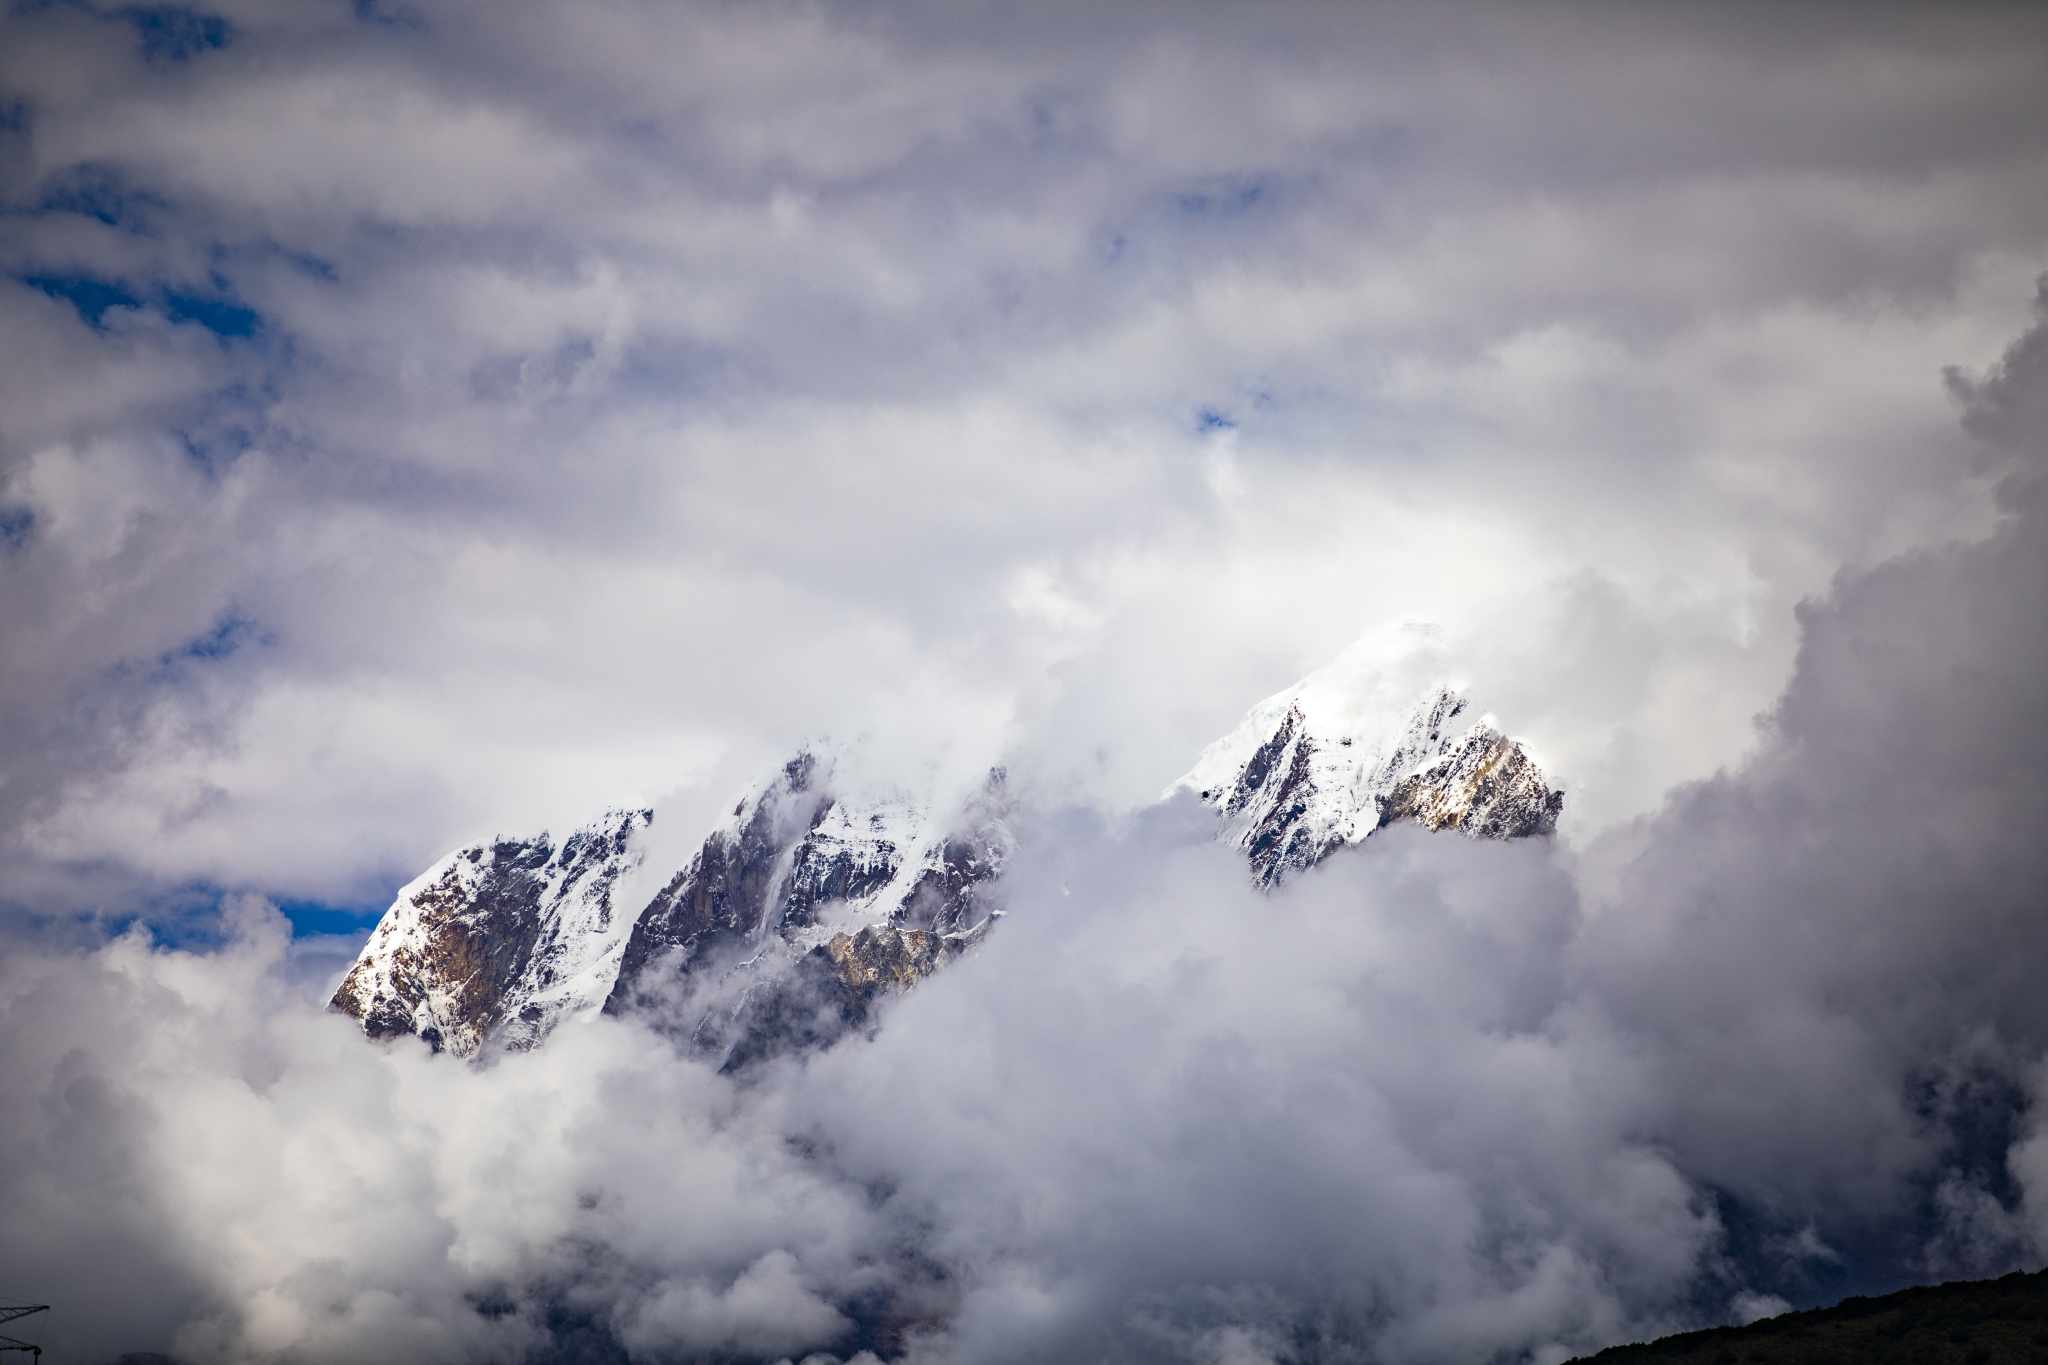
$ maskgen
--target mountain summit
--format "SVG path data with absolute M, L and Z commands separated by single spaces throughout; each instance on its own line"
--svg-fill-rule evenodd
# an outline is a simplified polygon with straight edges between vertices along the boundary
M 1014 848 L 1000 769 L 963 808 L 942 813 L 903 793 L 873 791 L 841 780 L 836 749 L 811 745 L 743 796 L 646 905 L 616 906 L 613 892 L 643 865 L 651 811 L 614 811 L 556 841 L 550 834 L 487 839 L 444 857 L 398 894 L 332 999 L 374 1039 L 410 1034 L 458 1055 L 535 1047 L 565 1018 L 641 1012 L 682 1033 L 693 1050 L 737 1071 L 783 1052 L 816 1049 L 868 1024 L 881 997 L 906 990 L 980 940 L 998 917 L 999 874 Z M 1334 665 L 1261 703 L 1165 794 L 1191 789 L 1220 813 L 1219 838 L 1243 850 L 1255 882 L 1267 888 L 1396 822 L 1497 840 L 1551 834 L 1563 801 L 1522 745 L 1470 711 L 1462 690 L 1444 683 L 1395 706 Z
M 449 854 L 399 891 L 334 995 L 331 1006 L 357 1018 L 373 1039 L 415 1033 L 435 1048 L 472 1056 L 489 1040 L 513 1048 L 537 1044 L 561 1018 L 602 1004 L 611 990 L 637 916 L 614 905 L 612 892 L 624 874 L 637 868 L 644 857 L 633 838 L 650 824 L 652 811 L 610 812 L 557 842 L 548 834 L 494 837 Z
M 1522 746 L 1499 732 L 1488 717 L 1470 721 L 1468 700 L 1451 684 L 1439 684 L 1401 711 L 1374 714 L 1318 674 L 1254 707 L 1237 729 L 1205 751 L 1191 771 L 1167 790 L 1166 796 L 1191 788 L 1225 816 L 1223 838 L 1243 849 L 1260 884 L 1273 887 L 1291 870 L 1301 870 L 1390 824 L 1405 820 L 1478 837 L 1513 838 L 1552 834 L 1563 802 Z

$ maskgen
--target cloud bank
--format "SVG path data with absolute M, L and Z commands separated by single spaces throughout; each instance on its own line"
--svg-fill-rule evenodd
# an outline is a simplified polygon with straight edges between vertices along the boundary
M 2017 331 L 2048 241 L 2041 20 L 2027 7 L 1747 10 L 1459 7 L 1035 9 L 1033 18 L 925 7 L 306 4 L 214 9 L 25 7 L 6 17 L 0 472 L 7 543 L 6 816 L 16 907 L 109 907 L 187 887 L 368 907 L 445 849 L 493 828 L 532 828 L 686 788 L 713 802 L 816 731 L 892 733 L 973 770 L 1011 749 L 1066 795 L 1119 808 L 1149 798 L 1256 698 L 1392 621 L 1442 628 L 1493 707 L 1574 785 L 1575 839 L 1652 809 L 1668 787 L 1738 759 L 1791 669 L 1795 605 L 1848 567 L 1987 531 L 1995 514 L 1933 376 L 1990 362 Z
M 0 1173 L 0 1289 L 58 1304 L 44 1344 L 88 1361 L 154 1349 L 192 1360 L 670 1360 L 1541 1361 L 1660 1330 L 2048 1258 L 2042 962 L 2044 355 L 2035 282 L 2048 262 L 2048 36 L 2034 7 L 1683 8 L 1083 8 L 490 5 L 23 6 L 0 21 Z M 366 908 L 460 839 L 658 798 L 683 827 L 820 729 L 945 782 L 1006 760 L 1029 805 L 1001 932 L 893 1008 L 878 1034 L 735 1088 L 637 1022 L 599 1019 L 483 1069 L 363 1039 L 313 999 Z M 1392 833 L 1265 897 L 1183 805 L 1136 811 L 1253 700 L 1367 633 L 1427 637 L 1571 791 L 1558 844 L 1502 847 Z
M 88 956 L 9 955 L 4 996 L 9 1049 L 8 1208 L 43 1235 L 4 1251 L 10 1279 L 37 1278 L 70 1303 L 66 1347 L 82 1353 L 153 1345 L 196 1359 L 793 1359 L 876 1350 L 917 1360 L 1552 1361 L 1609 1341 L 1927 1277 L 1991 1273 L 2048 1259 L 2048 1138 L 2038 1118 L 2048 1027 L 2037 989 L 2048 765 L 2033 721 L 2048 669 L 2037 613 L 2048 578 L 2040 405 L 2044 323 L 1981 384 L 1958 379 L 2001 484 L 2007 519 L 1989 539 L 1854 574 L 1804 612 L 1800 661 L 1758 755 L 1590 848 L 1474 842 L 1397 828 L 1269 895 L 1256 892 L 1198 804 L 1184 798 L 1117 823 L 1075 808 L 1027 820 L 1000 933 L 895 1006 L 879 1033 L 735 1087 L 634 1022 L 600 1017 L 481 1069 L 403 1043 L 378 1048 L 280 982 L 285 928 L 260 902 L 241 903 L 235 944 L 212 955 L 152 949 L 140 930 Z

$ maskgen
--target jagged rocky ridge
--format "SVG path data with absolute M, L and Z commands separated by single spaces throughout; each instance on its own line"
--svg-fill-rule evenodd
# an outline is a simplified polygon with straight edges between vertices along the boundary
M 637 909 L 614 904 L 614 891 L 644 864 L 642 839 L 652 811 L 612 812 L 556 843 L 549 835 L 488 840 L 447 856 L 399 893 L 332 1000 L 377 1039 L 411 1033 L 458 1055 L 535 1046 L 566 1017 L 637 1011 L 683 1034 L 692 1049 L 738 1071 L 785 1051 L 813 1050 L 870 1024 L 878 1001 L 907 989 L 976 943 L 997 917 L 996 881 L 1014 846 L 1000 771 L 964 808 L 943 817 L 905 795 L 841 792 L 831 749 L 809 748 L 745 795 L 653 897 Z M 1522 746 L 1470 711 L 1459 689 L 1439 685 L 1407 707 L 1368 704 L 1326 670 L 1260 704 L 1166 793 L 1191 789 L 1221 812 L 1220 837 L 1243 849 L 1257 883 L 1268 887 L 1397 821 L 1489 839 L 1552 833 L 1563 801 Z
M 1244 850 L 1258 883 L 1268 887 L 1395 822 L 1412 821 L 1431 829 L 1504 840 L 1553 833 L 1563 802 L 1521 744 L 1500 733 L 1488 719 L 1470 720 L 1468 701 L 1456 687 L 1440 684 L 1391 720 L 1373 715 L 1318 674 L 1254 707 L 1237 730 L 1206 750 L 1193 769 L 1165 793 L 1192 789 L 1225 817 L 1221 837 Z
M 836 792 L 830 754 L 807 749 L 742 799 L 652 900 L 625 914 L 612 904 L 615 887 L 645 862 L 637 836 L 652 822 L 652 811 L 612 812 L 555 844 L 550 835 L 486 840 L 447 856 L 399 893 L 331 1002 L 379 1039 L 411 1033 L 458 1055 L 535 1046 L 566 1016 L 661 1006 L 661 1018 L 687 1018 L 695 1047 L 735 1069 L 789 1047 L 821 1046 L 866 1023 L 878 995 L 903 990 L 974 943 L 996 912 L 979 895 L 1010 851 L 999 774 L 950 821 L 902 795 L 848 797 Z
M 833 791 L 830 760 L 806 750 L 740 803 L 638 916 L 604 1007 L 611 1014 L 661 1005 L 660 1016 L 695 1016 L 691 1043 L 735 1070 L 784 1049 L 820 1046 L 866 1023 L 878 995 L 905 990 L 985 934 L 996 912 L 982 894 L 1014 846 L 1003 816 L 1003 777 L 997 771 L 975 799 L 948 822 L 905 796 L 845 800 Z
M 357 1018 L 374 1039 L 415 1033 L 436 1048 L 473 1056 L 489 1039 L 514 1048 L 539 1042 L 564 1014 L 579 1011 L 609 993 L 635 920 L 612 903 L 615 886 L 642 859 L 632 837 L 648 825 L 652 812 L 611 812 L 556 844 L 548 833 L 524 838 L 498 837 L 449 854 L 400 891 L 334 995 L 332 1006 Z

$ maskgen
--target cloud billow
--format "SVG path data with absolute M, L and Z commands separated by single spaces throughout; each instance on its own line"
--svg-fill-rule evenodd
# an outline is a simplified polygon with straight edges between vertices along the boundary
M 45 1345 L 85 1361 L 152 1349 L 196 1361 L 705 1360 L 1539 1362 L 1658 1331 L 2048 1258 L 2044 930 L 2044 337 L 2022 314 L 2047 242 L 2039 17 L 1996 6 L 1771 17 L 1420 8 L 993 13 L 703 7 L 24 9 L 0 19 L 0 601 L 0 1208 L 0 1290 L 57 1304 Z M 364 1038 L 306 990 L 325 969 L 270 905 L 367 906 L 479 828 L 564 827 L 614 802 L 662 802 L 663 838 L 697 839 L 715 804 L 822 729 L 941 782 L 1008 762 L 1022 806 L 998 931 L 887 1011 L 876 1035 L 730 1079 L 644 1020 L 596 1018 L 482 1067 Z M 1570 790 L 1559 840 L 1496 846 L 1395 828 L 1264 895 L 1192 803 L 1145 804 L 1253 699 L 1374 628 L 1425 630 Z
M 1793 21 L 1424 8 L 1041 12 L 1041 18 L 680 6 L 364 9 L 307 4 L 15 12 L 5 18 L 0 403 L 0 567 L 21 622 L 4 653 L 10 905 L 80 908 L 195 885 L 363 907 L 481 827 L 529 828 L 747 777 L 811 733 L 890 729 L 991 762 L 1013 737 L 1046 784 L 1117 806 L 1143 800 L 1255 697 L 1391 620 L 1434 620 L 1579 791 L 1568 818 L 1594 833 L 1740 756 L 1791 666 L 1794 606 L 1845 567 L 1985 531 L 1991 511 L 1932 378 L 1943 363 L 1983 364 L 2013 331 L 2048 219 L 2031 128 L 2042 127 L 2037 22 L 1998 5 Z M 176 671 L 151 666 L 233 618 L 265 644 Z
M 10 1207 L 54 1233 L 35 1252 L 53 1295 L 101 1312 L 76 1349 L 167 1347 L 201 1358 L 507 1358 L 607 1340 L 637 1358 L 771 1359 L 879 1347 L 920 1359 L 1398 1360 L 1541 1359 L 1782 1301 L 2040 1262 L 2044 1166 L 2031 1108 L 2048 1034 L 2030 972 L 2047 869 L 2034 839 L 2048 772 L 2029 721 L 2048 671 L 2032 619 L 2047 547 L 2031 453 L 2007 456 L 2009 520 L 1985 543 L 1902 559 L 1846 581 L 1804 613 L 1801 661 L 1759 754 L 1584 853 L 1391 831 L 1269 895 L 1256 891 L 1191 799 L 1158 807 L 1120 828 L 1080 811 L 1028 819 L 1000 933 L 892 1009 L 879 1033 L 736 1087 L 628 1020 L 564 1027 L 544 1049 L 476 1069 L 408 1043 L 381 1049 L 274 983 L 279 931 L 252 905 L 240 945 L 208 958 L 163 952 L 131 936 L 88 958 L 9 958 L 10 1092 L 35 1098 L 9 1124 Z M 2023 345 L 1981 401 L 2024 402 Z

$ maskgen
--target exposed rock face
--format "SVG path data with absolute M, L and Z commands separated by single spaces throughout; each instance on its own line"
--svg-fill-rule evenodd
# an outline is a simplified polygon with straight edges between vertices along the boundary
M 870 991 L 891 990 L 900 994 L 937 969 L 943 959 L 948 941 L 925 930 L 903 930 L 888 926 L 867 926 L 856 935 L 836 934 L 822 949 L 835 968 L 835 975 L 852 989 Z
M 561 1019 L 601 1007 L 608 1013 L 643 1012 L 731 1071 L 870 1027 L 879 1002 L 909 989 L 977 942 L 996 918 L 990 890 L 1013 849 L 1000 771 L 964 810 L 942 815 L 904 795 L 841 788 L 832 750 L 804 750 L 744 797 L 644 906 L 614 906 L 614 892 L 643 859 L 634 838 L 652 812 L 616 812 L 554 844 L 548 835 L 490 840 L 446 857 L 401 892 L 333 999 L 375 1038 L 413 1033 L 458 1055 L 536 1045 Z M 1465 696 L 1448 684 L 1396 699 L 1334 666 L 1259 704 L 1168 793 L 1190 787 L 1223 815 L 1222 837 L 1244 850 L 1256 881 L 1268 887 L 1397 821 L 1488 839 L 1550 834 L 1563 802 L 1522 746 L 1469 714 Z
M 415 1033 L 436 1048 L 472 1056 L 487 1044 L 521 1048 L 537 1043 L 564 1014 L 592 1007 L 606 998 L 633 918 L 612 903 L 619 878 L 641 861 L 631 836 L 651 821 L 651 811 L 612 812 L 555 843 L 547 833 L 527 838 L 497 838 L 449 854 L 401 891 L 336 992 L 332 1006 L 359 1019 L 371 1038 Z
M 980 934 L 994 913 L 982 896 L 1013 847 L 1002 818 L 1000 773 L 959 818 L 941 823 L 915 802 L 895 797 L 843 798 L 833 792 L 829 760 L 806 752 L 743 801 L 638 918 L 606 1009 L 611 1014 L 651 1008 L 673 1014 L 680 1000 L 697 1020 L 690 1036 L 699 1053 L 723 1056 L 729 1070 L 788 1050 L 818 1046 L 866 1023 L 876 994 L 922 978 Z
M 1205 752 L 1193 770 L 1167 791 L 1191 788 L 1224 815 L 1223 838 L 1244 849 L 1258 883 L 1267 887 L 1396 821 L 1410 820 L 1476 837 L 1510 838 L 1552 833 L 1563 801 L 1521 746 L 1483 721 L 1467 722 L 1467 699 L 1449 684 L 1432 688 L 1410 706 L 1378 714 L 1313 674 L 1309 679 L 1255 707 L 1236 731 Z
M 593 1010 L 655 1009 L 691 1036 L 700 1052 L 748 1061 L 827 1042 L 867 1023 L 874 1000 L 928 974 L 972 942 L 995 913 L 981 901 L 1013 842 L 1002 820 L 1000 774 L 965 811 L 942 823 L 924 806 L 899 795 L 843 797 L 833 790 L 831 755 L 806 750 L 740 803 L 644 907 L 613 905 L 621 878 L 644 860 L 631 836 L 651 820 L 651 812 L 614 813 L 562 840 L 501 837 L 450 854 L 401 891 L 333 998 L 334 1007 L 357 1018 L 373 1038 L 412 1034 L 458 1055 L 534 1046 L 565 1017 Z
M 1403 820 L 1412 820 L 1434 831 L 1449 829 L 1475 837 L 1506 839 L 1552 834 L 1563 805 L 1563 792 L 1552 789 L 1520 745 L 1488 727 L 1474 727 L 1446 757 L 1399 782 L 1382 802 L 1379 828 Z
M 679 951 L 691 957 L 705 958 L 718 946 L 743 944 L 762 928 L 797 845 L 825 812 L 824 795 L 813 788 L 816 758 L 807 752 L 791 760 L 774 780 L 742 799 L 725 822 L 709 834 L 698 852 L 637 916 L 604 1008 L 614 1014 L 637 1002 L 641 978 L 653 960 Z M 862 887 L 871 879 L 850 865 L 842 870 L 846 883 Z
M 984 919 L 975 931 L 947 934 L 884 923 L 865 926 L 856 933 L 841 932 L 781 967 L 764 970 L 756 958 L 727 980 L 744 979 L 748 970 L 760 973 L 739 991 L 731 1008 L 706 1010 L 692 1039 L 701 1052 L 720 1054 L 725 1072 L 742 1072 L 775 1056 L 825 1047 L 849 1033 L 869 1027 L 883 998 L 905 993 L 977 942 L 993 920 Z
M 802 950 L 827 943 L 841 929 L 881 923 L 933 931 L 942 936 L 964 933 L 987 916 L 979 903 L 981 888 L 998 873 L 1012 843 L 1000 816 L 1000 774 L 950 833 L 922 806 L 901 797 L 843 799 L 832 792 L 829 763 L 808 751 L 790 762 L 774 780 L 745 798 L 636 920 L 607 1009 L 616 1012 L 723 948 L 749 945 L 769 933 Z M 664 969 L 649 977 L 658 960 Z

